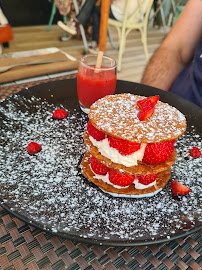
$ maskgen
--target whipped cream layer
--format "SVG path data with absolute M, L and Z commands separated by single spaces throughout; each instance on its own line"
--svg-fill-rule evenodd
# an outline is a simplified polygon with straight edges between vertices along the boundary
M 124 186 L 114 185 L 114 184 L 110 182 L 109 178 L 109 174 L 108 173 L 105 175 L 99 175 L 94 172 L 91 167 L 90 165 L 90 167 L 93 172 L 95 176 L 93 177 L 96 179 L 100 179 L 104 182 L 111 185 L 116 188 L 118 189 L 127 188 L 130 186 Z M 148 188 L 156 184 L 156 180 L 153 182 L 147 185 L 142 185 L 144 184 L 139 183 L 139 181 L 136 176 L 132 184 L 134 184 L 136 189 L 142 189 L 140 190 Z
M 109 192 L 106 191 L 101 188 L 100 188 L 102 191 L 108 194 L 109 194 L 114 197 L 134 198 L 140 198 L 151 197 L 155 195 L 162 190 L 162 188 L 150 193 L 143 194 L 137 195 L 130 194 L 130 195 L 125 194 L 121 194 Z M 100 179 L 105 182 L 111 185 L 116 188 L 120 189 L 122 188 L 126 188 L 129 186 L 123 187 L 116 185 L 112 184 L 109 180 L 108 173 L 105 175 L 104 176 L 93 173 L 95 174 L 94 178 L 99 179 Z M 145 189 L 151 186 L 155 185 L 156 181 L 156 180 L 148 185 L 144 185 L 140 183 L 139 183 L 138 179 L 135 178 L 134 182 L 132 183 L 135 184 L 135 189 Z
M 143 143 L 141 144 L 140 149 L 133 153 L 125 156 L 120 154 L 117 149 L 110 147 L 109 143 L 108 138 L 106 138 L 100 141 L 95 140 L 92 136 L 89 135 L 89 138 L 93 145 L 97 147 L 100 153 L 104 156 L 108 158 L 113 162 L 116 163 L 129 167 L 138 165 L 137 161 L 142 161 L 144 155 L 145 149 L 147 144 Z

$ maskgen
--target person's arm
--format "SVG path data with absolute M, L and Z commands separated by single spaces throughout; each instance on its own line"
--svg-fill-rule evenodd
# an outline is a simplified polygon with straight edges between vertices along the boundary
M 181 13 L 179 17 L 169 33 L 164 40 L 159 48 L 154 54 L 150 60 L 144 72 L 141 82 L 142 83 L 168 91 L 177 76 L 187 64 L 188 64 L 192 61 L 195 47 L 198 42 L 202 37 L 202 0 L 189 0 L 189 1 Z

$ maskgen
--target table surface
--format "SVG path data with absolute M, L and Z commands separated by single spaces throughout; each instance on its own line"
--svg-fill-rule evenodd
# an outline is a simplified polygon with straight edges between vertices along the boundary
M 46 270 L 57 269 L 84 269 L 88 270 L 93 269 L 105 269 L 109 270 L 120 269 L 124 270 L 131 269 L 160 269 L 170 269 L 175 270 L 180 269 L 197 270 L 202 269 L 201 249 L 202 230 L 186 237 L 163 243 L 146 246 L 130 247 L 119 247 L 101 246 L 76 242 L 47 233 L 32 227 L 12 215 L 0 206 L 0 270 L 7 269 L 7 270 L 14 269 L 20 270 L 25 269 L 42 269 Z M 34 80 L 29 80 L 7 84 L 0 86 L 0 101 L 10 95 L 19 91 L 24 88 L 52 81 L 74 78 L 76 74 L 67 73 L 60 76 L 60 74 L 46 78 L 42 77 Z

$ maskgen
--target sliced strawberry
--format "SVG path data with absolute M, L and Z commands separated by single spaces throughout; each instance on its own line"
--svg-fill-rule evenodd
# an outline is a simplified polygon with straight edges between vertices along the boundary
M 119 139 L 109 136 L 108 135 L 108 139 L 110 147 L 112 147 L 118 150 L 118 152 L 122 155 L 129 155 L 135 152 L 140 149 L 141 144 L 140 143 L 136 143 L 128 141 L 121 139 Z
M 159 95 L 155 95 L 157 96 L 151 96 L 147 98 L 137 101 L 137 105 L 141 108 L 143 108 L 147 107 L 151 105 L 153 107 L 155 106 L 159 99 Z
M 140 110 L 138 114 L 138 117 L 140 121 L 142 121 L 150 117 L 151 117 L 154 112 L 154 108 L 151 106 L 147 106 L 149 107 L 146 107 Z
M 200 157 L 201 156 L 201 152 L 200 151 L 197 147 L 193 147 L 190 154 L 194 159 L 195 157 L 195 159 Z
M 151 101 L 153 107 L 154 106 L 157 104 L 157 103 L 159 99 L 159 95 L 155 95 L 157 96 L 151 96 L 147 98 L 147 99 Z
M 171 185 L 172 190 L 173 194 L 177 195 L 181 195 L 188 194 L 190 191 L 191 190 L 187 187 L 178 182 L 177 182 L 174 180 Z
M 90 136 L 92 136 L 95 140 L 99 141 L 104 139 L 106 138 L 106 134 L 100 131 L 96 128 L 94 127 L 91 121 L 89 121 L 87 125 L 87 130 Z
M 137 178 L 139 182 L 140 183 L 144 185 L 147 185 L 155 181 L 157 177 L 157 174 L 153 174 L 155 175 L 137 175 Z
M 148 107 L 153 107 L 152 104 L 151 100 L 148 100 L 147 98 L 145 99 L 144 99 L 137 101 L 137 105 L 142 109 Z
M 121 173 L 120 173 L 117 171 L 110 169 L 109 172 L 109 180 L 112 184 L 122 186 L 128 186 L 132 184 L 135 178 L 135 176 L 133 175 L 129 175 Z
M 51 116 L 55 119 L 63 119 L 67 117 L 68 115 L 68 114 L 65 110 L 61 109 L 58 109 L 53 112 L 53 116 Z
M 176 141 L 175 140 L 171 140 L 169 141 L 157 143 L 151 143 L 147 144 L 146 149 L 145 147 L 145 152 L 143 157 L 142 162 L 149 164 L 160 163 L 165 161 L 170 158 L 174 150 L 174 145 Z
M 39 143 L 34 142 L 30 142 L 27 147 L 27 150 L 28 154 L 33 155 L 41 151 L 42 148 L 41 145 L 37 144 Z
M 106 175 L 109 170 L 109 168 L 100 162 L 93 156 L 91 158 L 91 167 L 94 173 L 101 175 Z

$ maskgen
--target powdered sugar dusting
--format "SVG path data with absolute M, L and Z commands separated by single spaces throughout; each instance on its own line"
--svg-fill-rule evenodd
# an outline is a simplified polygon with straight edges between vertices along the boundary
M 140 96 L 136 96 L 131 94 L 118 94 L 105 97 L 99 100 L 92 105 L 89 115 L 90 120 L 94 123 L 97 128 L 110 135 L 115 135 L 123 139 L 140 143 L 147 143 L 158 142 L 178 138 L 182 134 L 183 134 L 186 128 L 186 120 L 184 116 L 180 111 L 173 107 L 165 103 L 160 102 L 160 101 L 156 104 L 154 112 L 152 116 L 144 121 L 140 121 L 138 118 L 138 114 L 140 110 L 137 105 L 137 101 L 145 97 Z
M 201 135 L 197 133 L 194 127 L 190 127 L 187 131 L 177 142 L 176 149 L 178 156 L 176 164 L 172 166 L 172 178 L 188 186 L 191 190 L 190 194 L 178 199 L 171 194 L 170 183 L 154 197 L 141 199 L 114 198 L 106 194 L 89 182 L 81 175 L 79 167 L 82 157 L 86 150 L 83 140 L 83 133 L 86 129 L 87 117 L 79 111 L 71 108 L 71 100 L 66 108 L 60 103 L 58 107 L 44 99 L 34 97 L 30 99 L 16 94 L 12 99 L 8 99 L 0 104 L 0 122 L 1 126 L 0 145 L 0 181 L 1 201 L 19 214 L 25 216 L 27 220 L 38 224 L 45 229 L 66 234 L 83 239 L 94 239 L 98 241 L 116 241 L 120 242 L 131 241 L 135 242 L 152 240 L 169 237 L 191 229 L 199 225 L 199 221 L 201 214 L 200 200 L 202 175 L 201 170 L 201 158 L 195 160 L 188 155 L 192 145 L 202 149 Z M 33 156 L 29 156 L 26 151 L 26 146 L 31 141 L 37 141 L 42 147 L 42 151 Z M 52 112 L 58 108 L 66 109 L 69 115 L 65 120 L 52 120 Z

